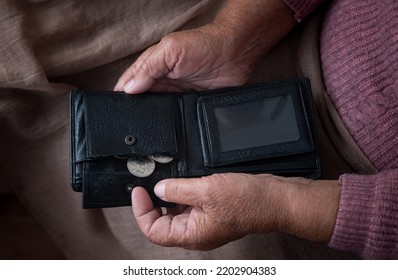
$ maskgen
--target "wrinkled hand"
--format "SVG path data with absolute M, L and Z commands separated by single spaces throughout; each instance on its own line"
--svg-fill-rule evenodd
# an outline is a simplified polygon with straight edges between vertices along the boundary
M 134 188 L 132 196 L 133 213 L 141 230 L 152 243 L 165 246 L 176 246 L 189 249 L 204 250 L 210 250 L 253 233 L 265 233 L 275 231 L 284 232 L 311 240 L 325 242 L 329 241 L 333 232 L 338 210 L 341 188 L 336 180 L 313 180 L 302 178 L 286 178 L 266 174 L 254 175 L 246 174 L 228 173 L 218 174 L 200 178 L 182 179 L 169 179 L 159 182 L 155 187 L 155 194 L 165 201 L 177 203 L 177 207 L 167 209 L 167 214 L 162 214 L 161 208 L 154 208 L 150 198 L 146 190 L 140 187 Z
M 240 57 L 234 51 L 238 45 L 231 46 L 226 37 L 221 35 L 218 29 L 209 24 L 197 29 L 177 32 L 167 35 L 157 44 L 149 48 L 139 56 L 139 58 L 127 69 L 120 78 L 115 87 L 115 91 L 124 91 L 127 93 L 139 93 L 147 91 L 181 91 L 193 88 L 199 90 L 241 85 L 246 81 L 252 66 L 245 63 L 239 62 Z
M 161 209 L 154 207 L 145 189 L 138 187 L 133 190 L 132 197 L 133 212 L 140 228 L 150 241 L 156 244 L 166 246 L 176 246 L 189 249 L 208 250 L 218 247 L 251 233 L 273 231 L 278 230 L 282 221 L 281 216 L 284 198 L 278 186 L 281 177 L 268 175 L 231 174 L 219 174 L 201 178 L 187 179 L 168 179 L 158 183 L 155 189 L 155 194 L 165 201 L 179 203 L 175 209 L 168 209 L 168 214 L 162 215 Z M 286 191 L 290 187 L 284 186 Z

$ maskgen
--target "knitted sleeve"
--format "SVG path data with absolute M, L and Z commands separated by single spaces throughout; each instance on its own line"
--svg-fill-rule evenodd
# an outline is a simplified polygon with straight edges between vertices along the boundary
M 358 253 L 360 257 L 367 259 L 398 259 L 398 169 L 384 171 L 374 175 L 362 176 L 364 175 L 342 175 L 340 179 L 343 187 L 337 219 L 333 235 L 329 245 L 337 249 L 352 251 Z
M 285 4 L 293 10 L 295 16 L 294 16 L 297 21 L 300 22 L 312 12 L 319 5 L 328 0 L 282 0 Z

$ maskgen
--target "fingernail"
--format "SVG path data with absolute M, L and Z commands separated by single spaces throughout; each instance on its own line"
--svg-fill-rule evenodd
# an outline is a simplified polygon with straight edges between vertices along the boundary
M 123 90 L 126 92 L 128 92 L 132 89 L 133 89 L 135 82 L 133 79 L 131 80 L 124 86 Z
M 161 181 L 162 182 L 157 183 L 154 188 L 154 192 L 160 199 L 164 199 L 165 193 L 165 184 L 166 186 L 165 182 Z
M 119 80 L 114 87 L 114 91 L 120 91 L 121 85 L 119 84 L 121 84 L 120 80 Z

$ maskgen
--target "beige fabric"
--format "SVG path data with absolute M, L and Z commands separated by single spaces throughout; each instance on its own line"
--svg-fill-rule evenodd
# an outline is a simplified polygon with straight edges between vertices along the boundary
M 98 1 L 14 1 L 0 0 L 0 28 L 5 31 L 0 40 L 0 120 L 2 135 L 0 142 L 0 153 L 2 157 L 0 164 L 1 185 L 5 188 L 12 189 L 40 222 L 67 257 L 72 259 L 295 259 L 351 258 L 351 255 L 333 250 L 325 246 L 278 233 L 250 236 L 209 252 L 197 252 L 174 248 L 159 247 L 148 242 L 135 224 L 129 207 L 85 210 L 81 209 L 81 193 L 73 192 L 69 184 L 69 153 L 68 92 L 72 87 L 111 90 L 121 72 L 133 61 L 139 51 L 156 42 L 165 34 L 178 29 L 199 26 L 209 21 L 223 2 L 214 0 L 142 1 L 121 0 L 116 2 Z M 266 57 L 252 77 L 250 82 L 296 77 L 297 46 L 299 37 L 299 30 L 286 39 Z
M 298 49 L 298 72 L 310 79 L 314 98 L 319 116 L 318 117 L 318 131 L 321 139 L 322 151 L 324 154 L 324 166 L 325 176 L 335 178 L 343 173 L 349 171 L 347 164 L 354 172 L 362 174 L 372 174 L 378 171 L 364 154 L 349 132 L 344 124 L 325 89 L 322 76 L 319 51 L 318 37 L 313 34 L 320 34 L 321 26 L 321 17 L 323 13 L 322 11 L 307 22 L 304 29 L 300 34 L 300 43 Z M 341 160 L 335 158 L 340 156 Z

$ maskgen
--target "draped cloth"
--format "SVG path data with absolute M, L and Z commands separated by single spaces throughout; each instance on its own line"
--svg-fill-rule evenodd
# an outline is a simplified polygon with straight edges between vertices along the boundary
M 122 72 L 132 63 L 139 53 L 158 41 L 166 34 L 178 30 L 198 27 L 209 22 L 223 4 L 223 0 L 136 0 L 122 0 L 113 2 L 98 0 L 92 1 L 0 0 L 0 125 L 1 129 L 0 148 L 0 193 L 14 192 L 45 229 L 67 258 L 72 259 L 327 259 L 356 258 L 351 254 L 331 249 L 324 244 L 311 242 L 285 234 L 275 233 L 248 236 L 209 252 L 198 252 L 175 248 L 165 248 L 150 243 L 140 231 L 134 220 L 129 207 L 82 210 L 81 193 L 72 192 L 69 182 L 69 134 L 68 93 L 73 88 L 104 90 L 112 90 Z M 303 73 L 298 56 L 302 31 L 299 27 L 273 49 L 259 64 L 250 78 L 250 83 L 295 77 Z M 334 153 L 327 150 L 322 157 L 334 156 L 337 163 L 328 177 L 334 177 L 350 169 L 350 164 Z M 325 131 L 320 140 L 330 137 Z M 333 147 L 333 142 L 328 141 L 329 147 Z

